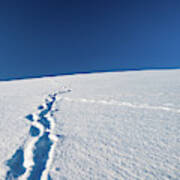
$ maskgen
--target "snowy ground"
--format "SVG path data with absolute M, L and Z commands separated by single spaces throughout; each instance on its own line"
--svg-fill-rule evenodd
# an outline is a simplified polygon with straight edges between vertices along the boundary
M 166 179 L 180 179 L 180 92 L 180 70 L 168 70 L 164 71 L 148 71 L 105 73 L 83 75 L 63 76 L 30 80 L 22 80 L 7 82 L 0 82 L 0 140 L 1 144 L 0 157 L 0 180 L 20 179 L 37 180 L 41 178 L 43 180 L 100 180 L 157 179 L 161 180 Z

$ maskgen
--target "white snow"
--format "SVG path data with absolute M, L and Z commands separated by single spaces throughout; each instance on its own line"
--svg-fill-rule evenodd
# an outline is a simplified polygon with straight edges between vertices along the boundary
M 99 73 L 56 77 L 25 80 L 21 80 L 6 82 L 0 82 L 0 140 L 1 144 L 0 159 L 0 179 L 4 179 L 9 168 L 6 164 L 7 160 L 11 159 L 13 155 L 20 146 L 24 149 L 24 165 L 26 172 L 18 179 L 27 179 L 33 164 L 33 151 L 34 145 L 42 135 L 45 130 L 43 126 L 37 121 L 40 110 L 36 109 L 40 105 L 46 106 L 45 101 L 49 96 L 57 92 L 58 95 L 53 107 L 47 115 L 47 117 L 51 124 L 51 129 L 47 130 L 53 143 L 49 153 L 49 157 L 42 175 L 43 180 L 47 179 L 48 173 L 53 180 L 82 180 L 86 179 L 101 180 L 156 179 L 180 179 L 180 172 L 180 92 L 180 70 L 164 70 L 160 71 L 137 71 L 106 73 Z M 38 127 L 41 133 L 35 137 L 30 137 L 29 130 L 31 125 Z M 35 121 L 31 122 L 24 117 L 29 114 L 33 114 Z

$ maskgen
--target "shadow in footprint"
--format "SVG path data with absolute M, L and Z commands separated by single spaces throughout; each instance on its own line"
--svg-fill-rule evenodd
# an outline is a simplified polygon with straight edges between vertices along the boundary
M 30 114 L 25 117 L 25 118 L 30 121 L 32 121 L 30 122 L 34 121 L 33 116 L 34 115 Z
M 24 152 L 22 148 L 20 147 L 15 153 L 10 160 L 8 160 L 6 164 L 10 169 L 7 173 L 6 176 L 6 180 L 9 180 L 17 178 L 23 174 L 24 174 L 26 169 L 25 169 L 23 165 L 24 161 Z
M 35 126 L 31 126 L 30 128 L 30 132 L 29 132 L 32 137 L 38 136 L 40 134 L 40 130 L 36 127 Z
M 43 128 L 50 129 L 50 124 L 49 120 L 45 117 L 41 117 L 38 121 L 39 122 L 45 127 Z
M 47 105 L 46 109 L 42 110 L 39 115 L 40 120 L 39 118 L 38 122 L 39 122 L 45 127 L 43 128 L 50 129 L 50 121 L 45 117 L 51 110 L 54 103 L 56 99 L 55 95 L 53 96 L 49 96 L 51 97 L 51 101 L 49 103 L 47 99 L 46 98 L 47 103 L 46 101 L 46 107 Z
M 35 163 L 33 167 L 30 175 L 28 179 L 29 180 L 41 179 L 42 173 L 45 169 L 46 167 L 46 163 L 49 157 L 49 152 L 53 143 L 50 139 L 49 137 L 49 133 L 47 132 L 45 132 L 40 138 L 36 144 L 35 143 L 35 148 L 33 152 L 34 156 L 33 157 L 34 163 Z
M 40 110 L 44 109 L 44 108 L 41 104 L 39 107 L 38 105 L 38 110 Z

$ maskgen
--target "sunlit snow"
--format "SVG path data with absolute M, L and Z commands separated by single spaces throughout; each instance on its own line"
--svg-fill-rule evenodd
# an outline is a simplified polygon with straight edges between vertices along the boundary
M 0 180 L 9 180 L 13 179 L 28 180 L 91 180 L 131 180 L 138 179 L 157 180 L 170 179 L 176 180 L 180 179 L 180 87 L 180 70 L 164 70 L 160 71 L 145 71 L 102 73 L 52 77 L 46 78 L 0 82 L 0 140 L 1 144 L 0 159 Z

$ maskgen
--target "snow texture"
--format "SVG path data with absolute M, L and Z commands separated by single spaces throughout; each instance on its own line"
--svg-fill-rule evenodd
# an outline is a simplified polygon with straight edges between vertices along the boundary
M 6 82 L 0 82 L 0 140 L 1 144 L 0 163 L 0 180 L 9 180 L 13 179 L 28 180 L 85 180 L 119 180 L 138 179 L 157 180 L 167 179 L 176 180 L 180 179 L 180 92 L 180 70 L 165 70 L 161 71 L 142 71 L 107 73 L 98 73 L 83 75 L 63 76 L 25 80 L 21 80 Z

